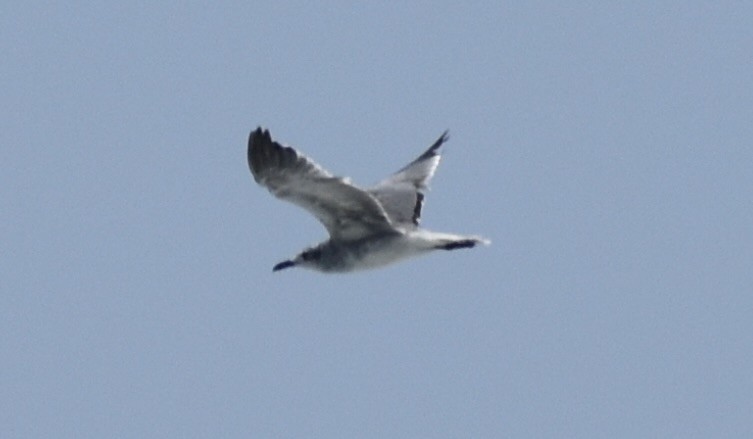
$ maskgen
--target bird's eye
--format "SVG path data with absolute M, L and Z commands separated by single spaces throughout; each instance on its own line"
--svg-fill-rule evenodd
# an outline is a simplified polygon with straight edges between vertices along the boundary
M 302 256 L 305 261 L 315 260 L 319 259 L 321 254 L 320 250 L 316 249 L 312 249 L 312 250 L 305 251 Z

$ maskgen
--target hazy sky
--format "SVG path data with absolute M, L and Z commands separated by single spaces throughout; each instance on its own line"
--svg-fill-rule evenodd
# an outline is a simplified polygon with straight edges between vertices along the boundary
M 611 3 L 503 2 L 414 2 L 401 6 L 366 6 L 348 2 L 230 2 L 207 5 L 161 2 L 13 2 L 0 7 L 0 213 L 0 438 L 212 437 L 247 438 L 753 437 L 753 7 L 744 2 L 665 2 Z M 330 170 L 367 186 L 403 166 L 449 128 L 451 137 L 424 207 L 423 225 L 433 230 L 484 235 L 494 241 L 491 247 L 435 254 L 376 271 L 345 275 L 325 275 L 296 268 L 272 274 L 271 266 L 327 236 L 324 228 L 303 210 L 280 201 L 252 182 L 245 158 L 248 132 L 261 124 L 279 141 L 294 145 Z

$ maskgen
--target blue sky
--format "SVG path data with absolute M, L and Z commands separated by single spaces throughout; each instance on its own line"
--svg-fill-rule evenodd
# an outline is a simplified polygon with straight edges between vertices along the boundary
M 412 2 L 401 6 L 274 2 L 84 4 L 12 2 L 0 13 L 0 141 L 3 147 L 0 177 L 0 290 L 0 436 L 7 438 L 58 437 L 750 437 L 753 433 L 753 200 L 753 8 L 741 2 L 519 3 Z M 328 169 L 367 186 L 416 157 L 446 128 L 452 134 L 425 205 L 423 223 L 429 229 L 488 236 L 491 247 L 431 255 L 380 270 L 349 275 L 324 275 L 303 270 L 270 271 L 273 265 L 325 237 L 325 230 L 304 211 L 275 199 L 252 181 L 244 158 L 248 132 L 261 124 L 279 140 L 298 147 Z

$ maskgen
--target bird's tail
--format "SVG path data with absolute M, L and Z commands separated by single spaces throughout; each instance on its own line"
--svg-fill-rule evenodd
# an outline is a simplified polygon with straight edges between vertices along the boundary
M 475 235 L 460 235 L 422 230 L 419 235 L 421 240 L 426 244 L 428 248 L 433 249 L 453 250 L 463 248 L 471 248 L 480 244 L 484 245 L 488 245 L 491 243 L 488 239 Z

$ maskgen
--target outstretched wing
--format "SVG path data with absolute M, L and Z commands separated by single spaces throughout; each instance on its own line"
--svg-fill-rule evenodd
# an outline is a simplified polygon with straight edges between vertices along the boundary
M 424 197 L 424 191 L 427 187 L 441 159 L 439 148 L 450 138 L 446 130 L 425 152 L 412 162 L 369 190 L 372 195 L 378 199 L 392 222 L 404 226 L 414 227 L 419 224 Z
M 256 182 L 265 187 L 276 197 L 293 203 L 312 213 L 327 229 L 332 240 L 349 240 L 358 239 L 374 233 L 394 230 L 383 208 L 371 194 L 349 183 L 342 178 L 336 177 L 291 147 L 282 145 L 272 140 L 269 131 L 260 127 L 250 133 L 248 147 L 248 161 L 251 172 Z

